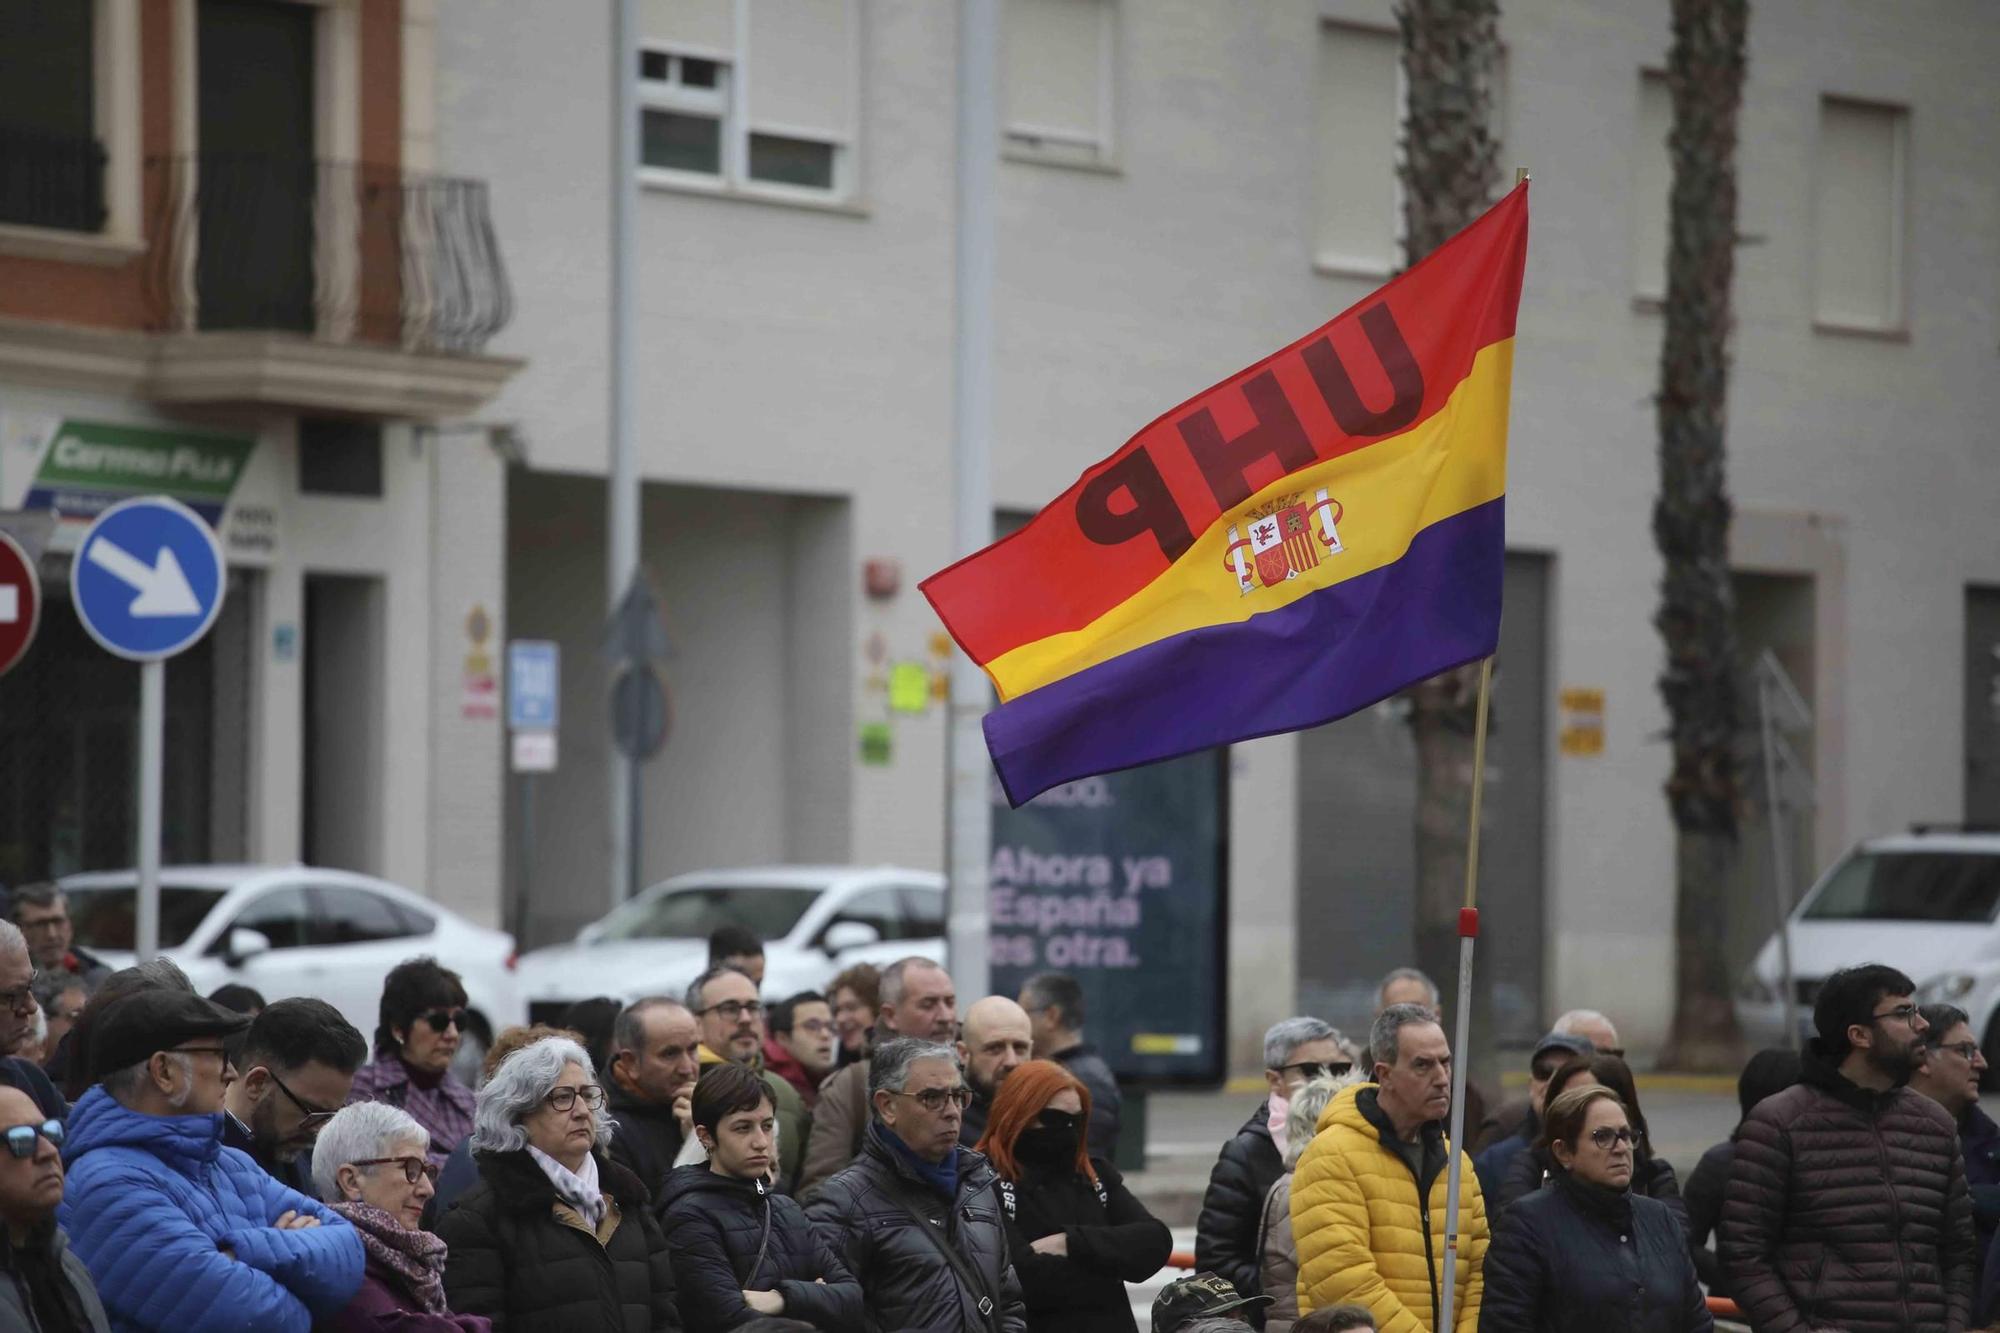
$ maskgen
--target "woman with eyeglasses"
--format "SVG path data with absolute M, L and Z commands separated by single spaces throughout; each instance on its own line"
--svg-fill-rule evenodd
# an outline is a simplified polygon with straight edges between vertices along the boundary
M 1539 1145 L 1555 1166 L 1551 1185 L 1515 1203 L 1486 1253 L 1479 1333 L 1710 1333 L 1715 1326 L 1687 1249 L 1683 1225 L 1666 1205 L 1633 1189 L 1639 1138 L 1618 1094 L 1604 1085 L 1586 1085 L 1566 1089 L 1547 1103 Z
M 426 956 L 401 963 L 386 976 L 374 1041 L 374 1059 L 356 1071 L 348 1103 L 380 1101 L 407 1111 L 429 1134 L 428 1160 L 441 1168 L 454 1149 L 473 1130 L 474 1094 L 451 1070 L 468 1025 L 467 995 L 459 975 Z
M 1089 1089 L 1064 1067 L 1050 1060 L 1031 1060 L 1016 1068 L 1000 1086 L 976 1150 L 987 1156 L 999 1178 L 997 1186 L 1008 1226 L 1009 1247 L 1024 1299 L 1030 1333 L 1137 1329 L 1125 1283 L 1147 1280 L 1161 1269 L 1172 1250 L 1171 1232 L 1129 1193 L 1111 1163 L 1088 1155 L 1087 1132 L 1091 1102 Z
M 454 1314 L 448 1308 L 443 1285 L 446 1245 L 439 1237 L 421 1228 L 422 1213 L 433 1194 L 438 1169 L 427 1160 L 428 1134 L 408 1113 L 380 1102 L 343 1107 L 321 1128 L 311 1156 L 313 1183 L 328 1206 L 354 1226 L 366 1252 L 366 1267 L 360 1291 L 337 1316 L 318 1325 L 326 1333 L 484 1333 L 492 1322 L 483 1316 Z
M 1595 1052 L 1564 1064 L 1549 1080 L 1545 1095 L 1548 1103 L 1567 1090 L 1591 1086 L 1606 1087 L 1617 1095 L 1634 1132 L 1632 1191 L 1665 1204 L 1686 1234 L 1689 1228 L 1688 1213 L 1673 1166 L 1653 1153 L 1631 1071 L 1623 1059 L 1607 1052 Z M 1528 1149 L 1517 1154 L 1509 1164 L 1497 1200 L 1488 1202 L 1489 1223 L 1496 1233 L 1517 1202 L 1545 1186 L 1556 1175 L 1556 1165 L 1548 1151 L 1546 1135 Z
M 711 1066 L 697 1082 L 692 1097 L 692 1130 L 709 1160 L 673 1169 L 663 1189 L 663 1228 L 673 1260 L 680 1316 L 687 1329 L 733 1329 L 761 1315 L 784 1315 L 825 1331 L 862 1329 L 862 1289 L 824 1236 L 815 1230 L 798 1203 L 771 1188 L 768 1180 L 776 1163 L 775 1112 L 766 1082 L 744 1065 Z
M 680 1329 L 671 1262 L 645 1185 L 605 1155 L 611 1132 L 604 1093 L 587 1052 L 572 1039 L 557 1037 L 534 1042 L 507 1056 L 478 1094 L 472 1144 L 481 1179 L 436 1224 L 448 1248 L 443 1282 L 453 1310 L 490 1316 L 509 1333 L 637 1333 Z

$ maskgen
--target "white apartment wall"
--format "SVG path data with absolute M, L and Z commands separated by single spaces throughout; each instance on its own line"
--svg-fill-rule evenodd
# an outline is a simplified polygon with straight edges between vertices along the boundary
M 1740 269 L 1729 447 L 1738 509 L 1827 533 L 1844 589 L 1822 608 L 1847 757 L 1823 747 L 1821 839 L 1844 839 L 1960 808 L 1958 657 L 1964 581 L 2000 581 L 1993 440 L 2000 184 L 1988 141 L 2000 107 L 2000 27 L 1975 0 L 1934 5 L 1920 24 L 1859 0 L 1774 0 L 1755 9 L 1743 149 Z M 1502 15 L 1508 70 L 1503 176 L 1518 161 L 1535 169 L 1534 220 L 1517 355 L 1510 541 L 1554 556 L 1552 683 L 1607 690 L 1606 747 L 1601 758 L 1560 758 L 1550 777 L 1548 1004 L 1613 1006 L 1640 1049 L 1662 1037 L 1670 1000 L 1673 857 L 1652 612 L 1660 569 L 1651 541 L 1659 316 L 1633 305 L 1632 143 L 1641 71 L 1664 63 L 1668 15 L 1651 0 L 1515 0 Z M 646 476 L 655 481 L 851 498 L 850 661 L 878 630 L 898 655 L 918 650 L 935 624 L 912 585 L 947 556 L 953 8 L 926 0 L 866 0 L 860 197 L 850 210 L 784 207 L 647 190 L 640 203 L 640 417 Z M 1319 19 L 1385 24 L 1388 0 L 1295 0 L 1247 7 L 1163 0 L 1120 7 L 1116 171 L 1078 171 L 1006 160 L 1001 166 L 996 504 L 1035 508 L 1157 413 L 1357 301 L 1372 283 L 1313 273 L 1313 76 Z M 439 146 L 444 169 L 488 178 L 521 309 L 496 351 L 530 358 L 493 415 L 524 422 L 534 468 L 602 474 L 607 34 L 602 10 L 440 0 Z M 1908 342 L 1826 335 L 1812 329 L 1812 174 L 1821 93 L 1905 103 L 1910 114 Z M 1243 748 L 1232 789 L 1237 958 L 1231 1008 L 1237 1039 L 1289 1008 L 1295 891 L 1293 763 L 1284 742 Z M 941 737 L 934 718 L 899 728 L 891 767 L 847 765 L 853 857 L 937 865 L 942 859 Z M 901 561 L 905 591 L 885 604 L 859 598 L 857 565 L 875 555 Z M 746 816 L 732 845 L 747 855 L 788 853 L 767 815 Z M 871 702 L 856 671 L 856 715 Z

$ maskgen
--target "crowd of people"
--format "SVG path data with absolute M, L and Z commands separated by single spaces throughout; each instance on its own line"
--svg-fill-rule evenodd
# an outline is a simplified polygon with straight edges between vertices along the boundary
M 582 1333 L 598 1330 L 945 1330 L 967 1333 L 1137 1332 L 1127 1285 L 1161 1273 L 1173 1242 L 1113 1164 L 1122 1108 L 1075 979 L 1052 972 L 963 1008 L 948 970 L 925 957 L 842 972 L 828 989 L 764 1003 L 761 943 L 732 928 L 711 941 L 711 965 L 681 994 L 579 1004 L 562 1022 L 493 1033 L 476 1087 L 454 1072 L 470 1021 L 461 980 L 436 958 L 410 958 L 386 976 L 371 1041 L 325 1002 L 226 988 L 205 998 L 166 960 L 114 972 L 73 945 L 60 892 L 18 890 L 0 945 L 0 1177 L 0 1331 L 217 1330 Z M 1284 1018 L 1265 1035 L 1265 1098 L 1216 1160 L 1198 1221 L 1194 1272 L 1166 1285 L 1150 1312 L 1154 1333 L 1439 1332 L 1444 1274 L 1454 1287 L 1452 1333 L 1711 1330 L 1710 1294 L 1732 1298 L 1753 1330 L 1880 1333 L 1987 1328 L 2000 1308 L 2000 1129 L 1976 1104 L 1984 1058 L 1962 1010 L 1916 1003 L 1909 977 L 1873 964 L 1835 973 L 1819 991 L 1807 1050 L 1760 1052 L 1742 1071 L 1740 1125 L 1683 1178 L 1655 1151 L 1614 1023 L 1594 1010 L 1563 1014 L 1530 1054 L 1525 1098 L 1491 1107 L 1469 1089 L 1464 1146 L 1447 1141 L 1453 1061 L 1433 984 L 1410 968 L 1385 978 L 1365 1048 L 1313 1016 Z M 1447 1236 L 1447 1181 L 1456 1154 L 1462 1185 L 1456 1236 Z

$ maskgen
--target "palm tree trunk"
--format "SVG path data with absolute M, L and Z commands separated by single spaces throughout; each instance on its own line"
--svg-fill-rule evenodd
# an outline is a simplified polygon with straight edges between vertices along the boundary
M 1652 527 L 1665 566 L 1655 624 L 1664 642 L 1667 664 L 1658 684 L 1669 715 L 1673 767 L 1665 790 L 1677 833 L 1675 1005 L 1671 1035 L 1661 1062 L 1683 1068 L 1731 1068 L 1740 1046 L 1716 924 L 1725 917 L 1727 884 L 1738 851 L 1739 777 L 1736 753 L 1739 719 L 1735 672 L 1734 604 L 1728 550 L 1731 511 L 1725 476 L 1725 419 L 1737 202 L 1735 156 L 1744 77 L 1748 0 L 1672 0 L 1673 37 L 1668 76 L 1672 99 L 1670 232 L 1658 416 L 1660 480 Z

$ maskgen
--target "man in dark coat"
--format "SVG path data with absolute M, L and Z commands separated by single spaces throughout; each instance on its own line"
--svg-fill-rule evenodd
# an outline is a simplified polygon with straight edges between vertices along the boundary
M 106 1333 L 109 1323 L 89 1273 L 54 1220 L 64 1192 L 64 1174 L 58 1147 L 41 1128 L 46 1119 L 25 1092 L 0 1087 L 0 1129 L 34 1128 L 30 1151 L 25 1157 L 0 1152 L 0 1222 L 4 1222 L 4 1244 L 0 1244 L 0 1330 L 39 1330 L 43 1333 Z
M 1091 1111 L 1087 1134 L 1089 1155 L 1115 1162 L 1122 1103 L 1115 1077 L 1095 1046 L 1085 1040 L 1086 1013 L 1082 986 L 1071 976 L 1058 972 L 1044 972 L 1031 977 L 1024 983 L 1018 1002 L 1031 1018 L 1034 1055 L 1063 1065 L 1091 1091 Z
M 966 1012 L 962 1036 L 956 1045 L 973 1098 L 965 1110 L 960 1137 L 961 1145 L 975 1148 L 984 1131 L 995 1095 L 1008 1076 L 1033 1056 L 1031 1020 L 1014 1000 L 1001 996 L 988 996 L 974 1003 Z
M 884 1329 L 922 1329 L 930 1333 L 1026 1333 L 1025 1309 L 1011 1259 L 993 1170 L 983 1156 L 959 1145 L 962 1111 L 970 1096 L 950 1046 L 900 1037 L 879 1045 L 870 1062 L 869 1087 L 874 1116 L 857 1160 L 828 1179 L 808 1205 L 807 1214 L 845 1259 L 847 1268 L 862 1285 L 869 1326 Z
M 1506 1137 L 1496 1140 L 1475 1155 L 1474 1166 L 1490 1211 L 1494 1209 L 1510 1167 L 1519 1154 L 1530 1149 L 1540 1132 L 1547 1087 L 1557 1071 L 1571 1060 L 1591 1054 L 1593 1048 L 1589 1040 L 1580 1036 L 1550 1031 L 1531 1052 L 1529 1090 L 1525 1105 Z
M 1699 1278 L 1713 1295 L 1726 1297 L 1731 1294 L 1710 1241 L 1719 1225 L 1724 1193 L 1734 1160 L 1735 1139 L 1733 1130 L 1729 1138 L 1706 1149 L 1682 1188 L 1687 1215 L 1689 1248 Z M 1738 1077 L 1739 1125 L 1760 1102 L 1798 1083 L 1801 1058 L 1795 1050 L 1771 1047 L 1754 1054 Z
M 700 1024 L 680 1000 L 659 996 L 637 1000 L 621 1011 L 612 1027 L 612 1056 L 608 1073 L 608 1110 L 614 1129 L 608 1156 L 638 1177 L 656 1201 L 662 1196 L 665 1181 L 689 1133 L 691 1096 L 699 1072 Z
M 1926 1025 L 1919 1051 L 1920 1060 L 1910 1079 L 1910 1087 L 1939 1103 L 1955 1120 L 1982 1259 L 2000 1228 L 2000 1126 L 1977 1105 L 1981 1077 L 1988 1067 L 1965 1010 L 1943 1003 L 1923 1006 L 1919 1012 Z
M 276 1001 L 259 1011 L 242 1040 L 237 1076 L 224 1091 L 223 1144 L 248 1153 L 270 1176 L 311 1198 L 317 1195 L 310 1171 L 312 1150 L 319 1131 L 347 1101 L 355 1072 L 368 1055 L 367 1044 L 359 1032 L 334 1007 L 316 998 L 296 997 Z
M 1273 1131 L 1272 1115 L 1289 1107 L 1289 1098 L 1311 1078 L 1351 1068 L 1336 1029 L 1319 1019 L 1301 1015 L 1281 1021 L 1266 1031 L 1263 1045 L 1268 1093 L 1265 1101 L 1222 1150 L 1210 1178 L 1197 1221 L 1196 1267 L 1224 1277 L 1242 1296 L 1255 1297 L 1262 1291 L 1258 1237 L 1268 1192 L 1283 1173 L 1283 1148 Z M 1255 1302 L 1238 1313 L 1255 1327 L 1263 1327 L 1266 1305 Z M 1313 1125 L 1299 1128 L 1301 1134 L 1312 1135 Z M 1290 1132 L 1282 1117 L 1278 1131 Z
M 1907 1086 L 1926 1027 L 1907 975 L 1883 965 L 1868 965 L 1835 972 L 1823 985 L 1814 1008 L 1815 1037 L 1804 1056 L 1801 1083 L 1759 1104 L 1740 1127 L 1719 1230 L 1718 1258 L 1735 1297 L 1754 1329 L 1779 1331 L 1836 1328 L 1848 1333 L 1892 1333 L 1968 1327 L 1977 1263 L 1972 1212 L 1955 1126 L 1945 1109 Z

